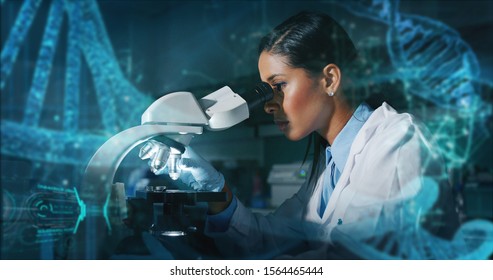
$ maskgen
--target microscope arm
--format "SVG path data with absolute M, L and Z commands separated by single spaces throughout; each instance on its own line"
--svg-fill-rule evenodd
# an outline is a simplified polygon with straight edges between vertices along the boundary
M 89 162 L 85 171 L 79 191 L 80 198 L 86 205 L 86 211 L 83 225 L 76 234 L 76 243 L 83 246 L 74 252 L 76 259 L 96 259 L 101 258 L 101 248 L 113 246 L 107 241 L 112 239 L 105 236 L 112 234 L 112 226 L 110 222 L 110 216 L 114 213 L 109 213 L 107 201 L 111 195 L 114 176 L 118 167 L 127 154 L 137 145 L 154 137 L 162 135 L 169 135 L 179 139 L 181 143 L 186 145 L 191 139 L 192 135 L 202 133 L 202 127 L 180 126 L 176 126 L 157 124 L 150 124 L 148 125 L 142 125 L 130 128 L 119 133 L 112 137 L 107 141 L 98 149 Z M 185 132 L 185 135 L 180 135 L 175 132 Z M 187 134 L 191 137 L 186 138 Z

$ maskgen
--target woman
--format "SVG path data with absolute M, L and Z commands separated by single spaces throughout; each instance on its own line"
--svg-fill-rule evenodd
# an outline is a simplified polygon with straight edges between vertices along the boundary
M 224 181 L 224 177 L 189 147 L 183 156 L 182 166 L 192 176 L 182 176 L 182 180 L 196 189 L 228 192 L 228 201 L 223 203 L 210 203 L 206 226 L 206 234 L 215 239 L 218 247 L 225 256 L 236 258 L 270 258 L 284 255 L 296 258 L 325 258 L 334 257 L 334 247 L 327 245 L 334 243 L 334 236 L 349 236 L 355 240 L 365 240 L 374 236 L 388 233 L 415 223 L 419 211 L 430 206 L 415 206 L 424 200 L 422 194 L 426 187 L 437 185 L 445 173 L 418 126 L 410 114 L 399 114 L 386 103 L 374 110 L 367 105 L 347 96 L 350 80 L 346 75 L 357 56 L 357 52 L 351 40 L 342 27 L 326 14 L 303 12 L 287 19 L 260 41 L 258 65 L 261 79 L 271 85 L 275 92 L 273 99 L 267 102 L 264 108 L 288 139 L 296 141 L 314 134 L 315 154 L 309 178 L 295 195 L 286 201 L 273 213 L 266 216 L 251 213 L 230 191 Z

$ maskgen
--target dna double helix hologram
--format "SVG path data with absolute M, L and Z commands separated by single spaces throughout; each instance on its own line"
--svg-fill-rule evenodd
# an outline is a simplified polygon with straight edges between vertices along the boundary
M 96 1 L 52 0 L 45 28 L 24 110 L 24 115 L 21 123 L 6 119 L 1 120 L 2 154 L 39 161 L 78 165 L 84 165 L 98 148 L 112 135 L 126 128 L 139 124 L 141 114 L 152 101 L 151 97 L 139 91 L 123 75 L 110 42 L 102 19 Z M 68 29 L 64 88 L 63 129 L 56 130 L 40 126 L 40 119 L 46 100 L 48 84 L 52 71 L 53 59 L 55 55 L 65 14 L 68 20 Z M 13 67 L 17 60 L 17 56 L 39 8 L 41 0 L 27 0 L 24 1 L 1 52 L 1 86 L 4 91 Z M 83 58 L 89 67 L 97 97 L 103 131 L 83 131 L 79 130 L 80 116 L 80 72 Z
M 385 40 L 389 57 L 395 72 L 389 79 L 397 78 L 403 82 L 406 97 L 416 97 L 425 100 L 434 105 L 433 110 L 422 115 L 433 136 L 434 139 L 451 168 L 460 167 L 468 161 L 473 153 L 478 151 L 474 149 L 487 140 L 491 136 L 484 122 L 492 113 L 492 106 L 482 99 L 479 84 L 483 83 L 493 87 L 490 81 L 481 80 L 479 63 L 476 55 L 469 45 L 461 38 L 459 33 L 443 23 L 427 17 L 399 12 L 399 0 L 394 0 L 340 1 L 334 2 L 356 15 L 387 24 L 388 28 Z M 415 108 L 418 113 L 425 108 Z

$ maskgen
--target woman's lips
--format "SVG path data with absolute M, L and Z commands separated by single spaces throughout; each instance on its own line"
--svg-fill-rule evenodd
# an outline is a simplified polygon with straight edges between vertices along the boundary
M 290 121 L 276 120 L 274 121 L 275 123 L 281 131 L 285 131 L 287 129 L 289 122 Z

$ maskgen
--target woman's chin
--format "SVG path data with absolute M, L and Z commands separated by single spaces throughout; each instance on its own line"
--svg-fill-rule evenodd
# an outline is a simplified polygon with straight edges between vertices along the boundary
M 291 141 L 298 141 L 304 138 L 307 135 L 302 135 L 298 133 L 293 133 L 295 132 L 289 130 L 289 129 L 284 131 L 283 131 L 287 139 L 289 139 Z

